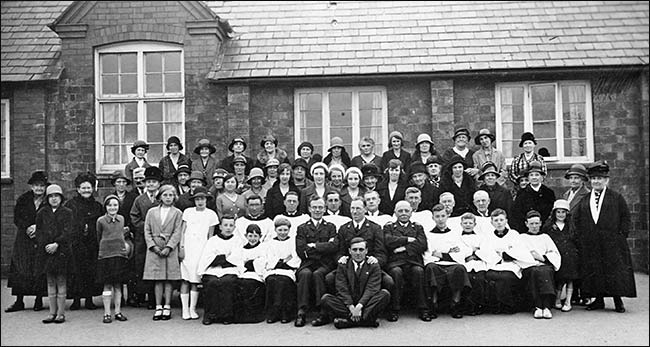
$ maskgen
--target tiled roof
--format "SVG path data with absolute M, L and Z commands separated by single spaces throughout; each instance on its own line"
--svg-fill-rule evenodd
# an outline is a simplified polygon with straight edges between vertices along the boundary
M 208 77 L 217 80 L 243 78 L 382 74 L 420 72 L 446 72 L 503 69 L 606 66 L 611 65 L 647 65 L 649 61 L 649 4 L 645 1 L 430 1 L 349 1 L 207 1 L 208 6 L 220 17 L 228 20 L 235 31 L 235 37 L 226 43 L 223 57 L 219 57 Z
M 58 62 L 61 41 L 58 36 L 46 26 L 51 23 L 73 2 L 71 1 L 2 1 L 1 8 L 1 73 L 2 81 L 29 81 L 55 79 L 59 78 L 62 68 Z

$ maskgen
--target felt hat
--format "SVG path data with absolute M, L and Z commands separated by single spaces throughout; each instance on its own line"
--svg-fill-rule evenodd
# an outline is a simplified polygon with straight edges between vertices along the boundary
M 463 165 L 464 168 L 467 168 L 467 164 L 463 158 L 459 155 L 454 155 L 446 165 L 446 167 L 451 173 L 452 168 L 454 165 L 459 163 Z
M 247 144 L 243 138 L 241 137 L 234 137 L 228 147 L 229 151 L 234 152 L 233 150 L 233 146 L 238 142 L 242 143 L 244 148 L 243 150 L 246 150 L 247 146 Z
M 570 204 L 567 200 L 563 199 L 559 199 L 554 202 L 554 204 L 552 210 L 558 209 L 559 208 L 564 209 L 568 211 L 570 210 Z
M 490 161 L 489 161 L 485 163 L 484 162 L 483 168 L 482 166 L 480 177 L 479 175 L 478 179 L 481 180 L 485 178 L 483 177 L 489 173 L 494 173 L 497 177 L 497 178 L 501 176 L 499 172 L 497 170 L 496 164 Z
M 111 177 L 111 185 L 115 185 L 115 183 L 117 179 L 122 179 L 126 180 L 127 184 L 131 184 L 131 180 L 128 179 L 125 174 L 123 170 L 117 170 L 115 171 L 114 171 Z
M 222 168 L 216 168 L 212 176 L 213 179 L 220 178 L 225 178 L 225 177 L 228 173 L 228 171 Z
M 198 180 L 202 181 L 205 186 L 206 182 L 206 181 L 204 173 L 200 171 L 196 170 L 195 170 L 193 171 L 192 171 L 188 180 L 188 183 L 194 180 Z
M 484 136 L 485 136 L 491 139 L 492 143 L 495 141 L 495 136 L 491 133 L 489 129 L 485 128 L 479 131 L 479 133 L 475 139 L 475 143 L 476 145 L 480 145 L 480 139 Z
M 411 163 L 409 167 L 408 174 L 409 177 L 417 173 L 423 173 L 428 175 L 428 172 L 426 167 L 421 161 L 417 161 L 412 163 Z
M 278 141 L 273 135 L 269 134 L 268 134 L 264 136 L 260 142 L 260 145 L 263 149 L 265 144 L 268 141 L 270 141 L 274 143 L 277 148 L 278 144 Z
M 176 144 L 179 146 L 179 150 L 181 150 L 184 148 L 180 140 L 177 136 L 172 136 L 168 138 L 166 146 L 167 150 L 169 150 L 169 146 L 172 144 Z
M 588 170 L 588 175 L 591 177 L 609 177 L 609 166 L 607 162 L 603 160 L 599 160 L 591 165 Z
M 265 168 L 267 168 L 271 166 L 279 166 L 280 164 L 279 160 L 275 158 L 270 158 L 265 165 Z
M 316 168 L 320 168 L 324 169 L 326 177 L 328 175 L 329 171 L 329 169 L 327 165 L 321 162 L 317 162 L 313 164 L 309 170 L 310 170 L 310 175 L 313 176 L 313 174 Z M 306 169 L 307 171 L 307 168 Z
M 357 173 L 360 179 L 361 180 L 362 180 L 364 175 L 360 169 L 356 167 L 351 167 L 347 169 L 344 176 L 347 181 L 347 178 L 350 173 Z
M 442 160 L 439 156 L 435 155 L 431 155 L 427 160 L 426 165 L 428 166 L 429 164 L 436 163 L 442 166 L 444 164 Z
M 378 166 L 373 163 L 367 163 L 362 166 L 361 170 L 364 176 L 364 177 L 369 176 L 374 176 L 380 179 L 383 177 Z
M 184 172 L 188 174 L 188 175 L 191 174 L 192 171 L 189 166 L 185 164 L 180 164 L 182 165 L 179 165 L 177 170 L 174 173 L 174 177 L 177 178 L 180 173 Z
M 234 164 L 239 162 L 240 163 L 247 164 L 247 160 L 245 156 L 241 155 L 235 155 L 233 158 L 232 164 L 234 169 Z
M 300 158 L 296 158 L 292 166 L 292 169 L 294 169 L 297 167 L 303 167 L 305 171 L 307 171 L 309 170 L 309 166 L 307 162 L 304 159 Z
M 389 149 L 392 148 L 392 138 L 394 137 L 400 139 L 401 142 L 402 140 L 402 147 L 404 144 L 404 138 L 401 132 L 397 131 L 393 131 L 389 134 L 388 139 L 388 147 Z
M 156 180 L 160 182 L 163 180 L 163 174 L 161 169 L 157 167 L 153 166 L 146 168 L 144 174 L 144 180 Z
M 524 142 L 529 140 L 534 142 L 533 143 L 537 146 L 537 142 L 533 133 L 529 132 L 524 132 L 521 136 L 521 141 L 520 139 L 519 147 L 523 147 Z
M 59 194 L 63 197 L 64 196 L 63 193 L 62 189 L 59 185 L 55 184 L 52 184 L 48 186 L 46 190 L 46 196 L 48 196 L 52 194 Z
M 144 151 L 148 151 L 150 147 L 149 146 L 145 141 L 141 140 L 136 140 L 130 149 L 133 154 L 135 154 L 135 150 L 140 147 L 144 148 L 146 150 Z
M 345 148 L 343 144 L 343 139 L 339 137 L 333 137 L 330 142 L 330 146 L 328 150 L 330 153 L 332 149 L 336 147 Z
M 216 147 L 210 143 L 210 140 L 206 139 L 200 139 L 198 143 L 193 152 L 197 154 L 200 154 L 200 150 L 205 147 L 205 148 L 209 148 L 210 152 L 210 154 L 214 154 L 216 151 Z
M 106 196 L 103 201 L 103 205 L 106 206 L 107 202 L 111 199 L 116 199 L 121 206 L 121 203 L 117 195 L 113 194 L 110 194 Z
M 301 150 L 303 147 L 307 147 L 311 149 L 311 150 L 313 154 L 314 148 L 314 147 L 312 143 L 307 141 L 304 142 L 302 142 L 297 148 L 297 152 L 299 156 L 301 151 Z
M 329 166 L 329 169 L 330 175 L 332 171 L 340 171 L 343 176 L 345 173 L 345 169 L 342 165 L 338 164 L 331 164 L 333 165 Z
M 432 147 L 434 144 L 432 140 L 431 139 L 430 135 L 423 133 L 419 135 L 418 135 L 416 143 L 416 148 L 420 143 L 425 142 L 429 142 Z
M 214 198 L 210 195 L 205 187 L 201 186 L 199 187 L 198 187 L 194 190 L 194 194 L 189 197 L 189 199 L 193 200 L 198 197 L 205 197 L 206 199 L 210 199 Z
M 531 161 L 529 168 L 525 171 L 525 175 L 527 176 L 532 172 L 538 172 L 543 175 L 547 175 L 546 174 L 543 170 L 543 166 L 541 162 L 537 161 L 533 161 L 532 163 Z
M 251 169 L 248 177 L 246 182 L 250 184 L 253 178 L 260 177 L 262 180 L 262 184 L 264 184 L 266 180 L 265 179 L 264 175 L 261 168 L 255 167 Z
M 464 127 L 461 127 L 456 129 L 453 136 L 452 137 L 453 140 L 455 140 L 457 136 L 462 135 L 466 135 L 469 141 L 472 138 L 468 129 Z
M 95 188 L 97 180 L 95 175 L 93 173 L 89 172 L 84 172 L 79 174 L 78 174 L 74 181 L 76 187 L 79 187 L 82 183 L 87 182 L 94 188 Z
M 145 178 L 145 173 L 146 169 L 144 168 L 135 168 L 133 171 L 133 178 Z
M 565 174 L 564 178 L 568 179 L 570 175 L 576 175 L 580 176 L 583 180 L 588 180 L 588 178 L 587 169 L 581 164 L 573 164 L 570 168 Z
M 37 182 L 41 182 L 45 184 L 45 185 L 49 184 L 47 174 L 43 171 L 36 171 L 34 172 L 33 172 L 30 178 L 27 183 L 31 185 L 32 184 Z

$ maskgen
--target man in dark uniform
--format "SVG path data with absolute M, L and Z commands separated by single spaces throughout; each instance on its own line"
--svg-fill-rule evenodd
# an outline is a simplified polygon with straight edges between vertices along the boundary
M 402 297 L 405 276 L 409 283 L 414 287 L 417 307 L 420 312 L 420 319 L 427 321 L 431 320 L 425 298 L 423 268 L 423 260 L 422 256 L 427 246 L 426 238 L 422 226 L 410 221 L 412 210 L 411 205 L 405 201 L 399 201 L 395 207 L 395 214 L 398 221 L 389 223 L 384 226 L 384 239 L 388 254 L 388 260 L 387 271 L 394 281 L 395 285 L 391 301 L 391 307 L 388 320 L 393 322 L 398 320 L 400 305 Z
M 310 220 L 298 227 L 296 239 L 296 251 L 301 259 L 301 264 L 297 272 L 298 315 L 294 324 L 297 328 L 304 326 L 307 313 L 313 300 L 317 309 L 320 305 L 320 301 L 326 290 L 325 275 L 335 268 L 334 256 L 338 248 L 335 225 L 326 221 L 322 218 L 325 208 L 325 201 L 316 195 L 309 201 Z
M 527 228 L 524 223 L 527 212 L 534 210 L 538 211 L 541 215 L 541 220 L 546 221 L 550 215 L 555 199 L 555 195 L 554 191 L 542 183 L 546 174 L 542 163 L 537 161 L 532 161 L 529 167 L 525 174 L 529 180 L 529 185 L 519 193 L 512 207 L 512 216 L 511 225 L 513 229 L 523 234 Z

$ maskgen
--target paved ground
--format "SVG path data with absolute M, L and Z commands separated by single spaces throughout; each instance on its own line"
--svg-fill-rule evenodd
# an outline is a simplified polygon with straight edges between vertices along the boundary
M 535 320 L 530 313 L 520 313 L 508 316 L 485 315 L 457 320 L 445 315 L 431 322 L 420 322 L 413 312 L 403 314 L 398 322 L 390 323 L 382 319 L 379 328 L 365 328 L 337 330 L 332 325 L 316 328 L 309 326 L 297 329 L 291 324 L 247 324 L 226 326 L 218 324 L 203 326 L 200 321 L 184 321 L 180 319 L 180 308 L 173 308 L 173 320 L 155 322 L 151 320 L 153 311 L 128 307 L 123 312 L 130 319 L 126 322 L 101 323 L 103 310 L 90 311 L 86 310 L 66 312 L 67 323 L 59 325 L 40 323 L 47 314 L 46 310 L 38 312 L 28 310 L 12 313 L 1 313 L 1 345 L 245 345 L 495 345 L 649 345 L 649 277 L 644 274 L 636 274 L 638 298 L 624 298 L 627 310 L 625 314 L 614 313 L 612 299 L 606 299 L 606 310 L 590 312 L 581 307 L 576 307 L 570 313 L 555 312 L 552 320 Z M 1 306 L 3 310 L 14 301 L 6 285 L 6 280 L 2 280 Z M 33 298 L 28 298 L 26 302 L 27 307 L 32 308 Z M 95 303 L 101 305 L 100 297 L 95 297 Z

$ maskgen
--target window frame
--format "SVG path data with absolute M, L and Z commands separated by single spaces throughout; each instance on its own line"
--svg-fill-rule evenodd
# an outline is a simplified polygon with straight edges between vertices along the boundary
M 185 138 L 185 80 L 184 49 L 183 45 L 149 41 L 136 41 L 124 43 L 117 43 L 99 47 L 94 50 L 95 102 L 95 140 L 96 172 L 102 174 L 108 174 L 118 170 L 123 170 L 125 165 L 132 160 L 130 156 L 126 162 L 118 164 L 104 164 L 104 153 L 102 124 L 102 113 L 101 108 L 103 103 L 122 103 L 133 102 L 137 103 L 137 127 L 138 139 L 147 139 L 147 125 L 146 102 L 166 102 L 181 101 L 180 125 L 182 130 L 180 134 L 174 134 L 183 142 Z M 114 94 L 102 95 L 102 80 L 100 58 L 101 54 L 120 53 L 136 53 L 137 74 L 137 94 Z M 145 54 L 151 52 L 180 52 L 181 91 L 177 93 L 160 93 L 147 95 L 146 88 Z M 158 162 L 153 162 L 146 158 L 150 165 L 157 166 Z
M 329 93 L 350 92 L 352 95 L 351 100 L 352 126 L 352 148 L 349 154 L 351 158 L 360 154 L 358 144 L 361 139 L 360 130 L 359 93 L 368 92 L 381 92 L 381 125 L 382 129 L 381 142 L 385 147 L 388 142 L 388 106 L 386 86 L 358 86 L 356 87 L 335 87 L 313 88 L 299 88 L 294 90 L 294 143 L 298 144 L 302 142 L 300 137 L 301 133 L 300 124 L 301 111 L 300 106 L 300 93 L 320 93 L 322 105 L 322 127 L 323 151 L 322 156 L 326 156 L 326 149 L 329 148 L 331 139 L 330 130 L 330 116 Z M 384 150 L 375 146 L 374 151 L 376 155 L 381 156 Z M 377 142 L 378 139 L 373 139 Z
M 532 104 L 530 92 L 532 86 L 553 85 L 555 89 L 555 128 L 557 155 L 544 158 L 545 162 L 564 164 L 565 163 L 592 163 L 595 157 L 594 148 L 593 115 L 593 106 L 591 86 L 589 80 L 554 80 L 552 81 L 526 81 L 497 83 L 495 86 L 495 104 L 496 148 L 503 152 L 503 139 L 501 105 L 501 91 L 503 88 L 520 87 L 524 88 L 524 99 L 523 103 L 524 121 L 524 132 L 533 132 Z M 564 122 L 562 110 L 563 105 L 562 94 L 562 86 L 583 85 L 585 88 L 585 110 L 586 156 L 564 156 Z M 506 162 L 509 166 L 512 161 L 519 153 L 515 153 L 514 146 L 512 156 L 506 158 Z
M 5 151 L 6 149 L 5 157 L 5 161 L 2 165 L 2 168 L 0 176 L 2 178 L 11 178 L 11 146 L 10 131 L 11 127 L 10 125 L 11 121 L 10 106 L 10 99 L 0 99 L 0 107 L 2 107 L 5 112 L 6 118 L 5 117 L 6 123 L 1 125 L 5 127 Z

